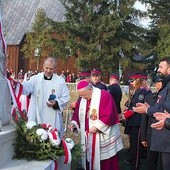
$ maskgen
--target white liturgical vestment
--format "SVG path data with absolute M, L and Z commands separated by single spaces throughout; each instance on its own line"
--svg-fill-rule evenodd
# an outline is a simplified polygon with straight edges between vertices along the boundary
M 58 132 L 63 133 L 63 121 L 62 114 L 63 110 L 67 103 L 69 99 L 69 92 L 66 84 L 64 79 L 56 74 L 53 74 L 52 79 L 50 80 L 44 80 L 44 73 L 40 73 L 36 75 L 31 77 L 29 81 L 23 82 L 23 94 L 27 95 L 31 93 L 31 97 L 29 106 L 28 111 L 28 121 L 34 121 L 40 124 L 44 123 L 49 124 L 54 128 L 58 128 Z M 56 98 L 54 99 L 58 102 L 59 108 L 60 109 L 54 110 L 53 107 L 48 107 L 46 102 L 47 102 L 49 97 L 52 92 L 52 90 L 55 91 Z

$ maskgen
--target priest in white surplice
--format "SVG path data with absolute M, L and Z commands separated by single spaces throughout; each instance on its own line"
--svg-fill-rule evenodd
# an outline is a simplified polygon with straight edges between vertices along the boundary
M 63 110 L 67 103 L 69 99 L 69 92 L 64 79 L 56 74 L 55 75 L 56 62 L 54 58 L 50 57 L 44 61 L 43 68 L 44 72 L 38 74 L 31 77 L 29 81 L 26 81 L 22 83 L 23 87 L 23 94 L 27 95 L 31 93 L 30 105 L 29 103 L 28 114 L 28 121 L 34 121 L 40 124 L 44 123 L 49 124 L 54 128 L 57 128 L 62 138 L 63 132 L 63 121 L 62 114 Z M 48 101 L 50 95 L 52 91 L 53 89 L 55 92 L 56 98 L 53 100 Z

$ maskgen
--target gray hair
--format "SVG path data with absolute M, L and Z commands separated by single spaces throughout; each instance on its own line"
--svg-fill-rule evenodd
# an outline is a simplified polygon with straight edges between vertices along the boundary
M 49 57 L 44 60 L 44 64 L 49 61 L 50 63 L 56 67 L 57 63 L 55 58 L 51 57 Z
M 92 89 L 93 86 L 92 83 L 90 83 L 83 89 L 87 90 Z

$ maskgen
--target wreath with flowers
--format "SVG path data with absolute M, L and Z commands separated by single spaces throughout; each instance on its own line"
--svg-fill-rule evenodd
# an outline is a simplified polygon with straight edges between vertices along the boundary
M 17 132 L 17 136 L 16 141 L 14 144 L 14 158 L 18 159 L 22 159 L 24 158 L 28 160 L 46 160 L 50 159 L 52 160 L 56 160 L 61 156 L 65 155 L 65 162 L 66 164 L 71 162 L 71 155 L 70 148 L 71 150 L 74 146 L 74 142 L 71 138 L 61 139 L 60 138 L 58 132 L 56 128 L 52 128 L 51 125 L 47 124 L 36 124 L 35 122 L 31 121 L 27 122 L 27 116 L 26 112 L 20 112 L 15 109 L 15 110 L 12 115 L 12 117 L 16 125 Z
M 80 154 L 80 145 L 74 146 L 74 142 L 71 138 L 61 139 L 60 138 L 58 132 L 56 128 L 52 128 L 51 125 L 45 124 L 37 124 L 34 122 L 28 122 L 27 114 L 25 110 L 21 111 L 21 103 L 19 100 L 21 96 L 22 92 L 22 84 L 21 84 L 14 80 L 10 78 L 8 79 L 6 78 L 9 88 L 13 102 L 13 106 L 11 112 L 13 120 L 14 120 L 17 132 L 16 142 L 12 145 L 14 145 L 14 154 L 13 158 L 16 159 L 22 159 L 24 158 L 28 160 L 56 160 L 61 156 L 65 156 L 64 164 L 65 163 L 66 164 L 71 162 L 71 155 L 74 155 L 73 158 L 77 158 Z M 13 87 L 14 83 L 16 88 L 16 89 Z M 70 150 L 72 149 L 72 154 L 71 154 Z

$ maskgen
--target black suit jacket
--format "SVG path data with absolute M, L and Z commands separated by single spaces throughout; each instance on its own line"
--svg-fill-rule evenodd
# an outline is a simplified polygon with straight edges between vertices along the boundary
M 140 103 L 144 103 L 145 99 L 145 95 L 148 93 L 146 89 L 144 88 L 141 88 L 137 89 L 131 100 L 131 101 L 130 105 L 129 110 L 133 110 L 131 109 L 136 106 L 136 104 L 140 102 Z M 141 119 L 142 115 L 137 113 L 136 111 L 133 116 L 128 119 L 127 124 L 129 126 L 136 126 L 140 127 L 141 125 Z
M 121 112 L 121 108 L 120 104 L 122 97 L 122 91 L 119 85 L 120 84 L 111 84 L 113 85 L 109 85 L 108 88 L 109 93 L 111 94 L 115 102 L 117 109 L 119 115 Z
M 103 90 L 107 90 L 107 87 L 104 83 L 100 82 L 94 85 L 93 83 L 93 86 L 98 88 L 102 90 L 105 89 Z

